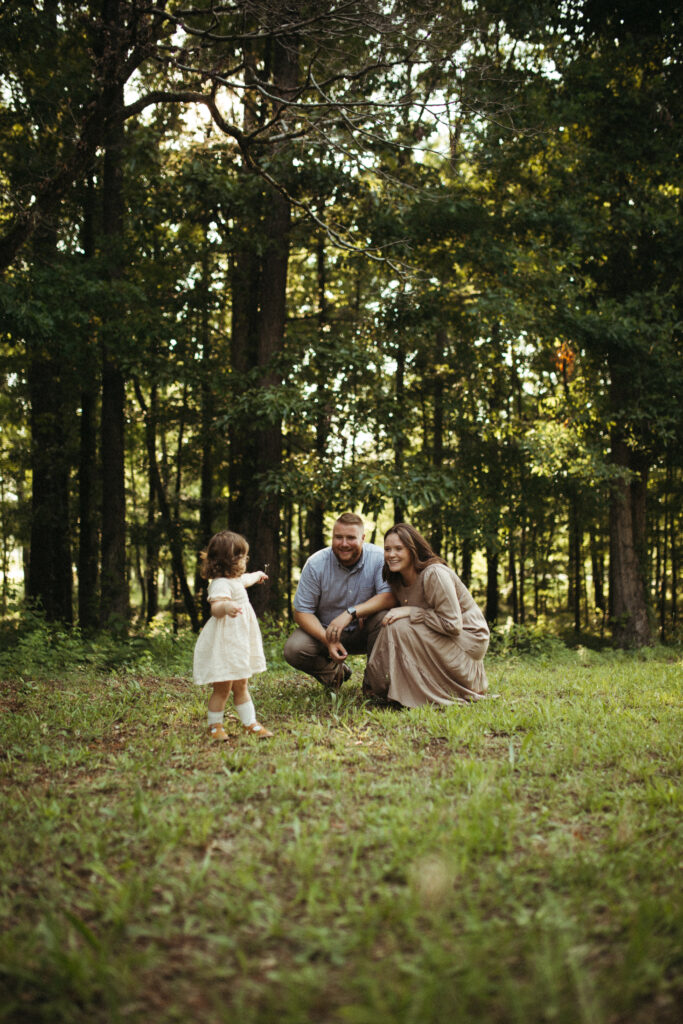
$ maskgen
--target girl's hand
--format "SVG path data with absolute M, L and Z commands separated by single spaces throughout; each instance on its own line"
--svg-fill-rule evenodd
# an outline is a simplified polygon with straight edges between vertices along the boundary
M 256 584 L 263 584 L 268 578 L 267 574 L 262 570 L 258 570 L 253 572 L 243 574 L 240 578 L 242 584 L 246 587 L 250 587 Z
M 398 619 L 410 616 L 412 610 L 411 606 L 403 606 L 388 610 L 382 622 L 382 627 L 390 624 Z
M 228 598 L 214 599 L 211 603 L 211 613 L 213 617 L 219 619 L 223 618 L 226 614 L 232 617 L 243 613 L 240 605 Z

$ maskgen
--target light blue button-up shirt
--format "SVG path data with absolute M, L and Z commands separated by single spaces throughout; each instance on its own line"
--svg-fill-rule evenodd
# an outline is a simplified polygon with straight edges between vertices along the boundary
M 333 619 L 347 608 L 360 604 L 376 594 L 390 591 L 390 585 L 382 579 L 382 570 L 384 563 L 384 550 L 377 545 L 364 543 L 359 560 L 353 565 L 347 568 L 340 563 L 330 546 L 310 556 L 303 567 L 293 603 L 295 610 L 316 615 L 325 629 Z

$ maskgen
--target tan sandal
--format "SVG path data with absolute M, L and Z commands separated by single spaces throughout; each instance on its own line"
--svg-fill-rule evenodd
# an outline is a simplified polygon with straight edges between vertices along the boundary
M 215 723 L 210 726 L 209 731 L 210 738 L 214 741 L 227 741 L 229 737 L 222 723 Z
M 264 739 L 272 737 L 273 733 L 267 729 L 257 721 L 248 726 L 243 726 L 246 733 L 256 736 L 259 739 Z

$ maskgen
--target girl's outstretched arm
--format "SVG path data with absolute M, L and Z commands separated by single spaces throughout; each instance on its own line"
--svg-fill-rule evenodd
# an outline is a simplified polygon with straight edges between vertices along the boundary
M 264 583 L 268 578 L 267 574 L 261 570 L 243 574 L 240 578 L 241 582 L 246 588 L 258 583 Z

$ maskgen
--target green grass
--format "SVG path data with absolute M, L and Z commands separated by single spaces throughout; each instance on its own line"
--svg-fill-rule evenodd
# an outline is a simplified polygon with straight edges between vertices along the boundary
M 268 744 L 248 739 L 229 721 L 230 743 L 212 748 L 205 737 L 205 695 L 189 683 L 192 637 L 164 638 L 122 650 L 31 632 L 1 660 L 2 844 L 0 863 L 0 1022 L 192 1022 L 375 1024 L 438 1024 L 456 1022 L 675 1023 L 681 1019 L 683 927 L 681 908 L 681 650 L 660 648 L 631 654 L 545 648 L 533 655 L 498 655 L 487 662 L 494 700 L 467 707 L 396 712 L 369 708 L 360 697 L 361 660 L 337 701 L 281 663 L 277 632 L 265 635 L 270 670 L 252 687 L 259 717 L 277 734 Z

